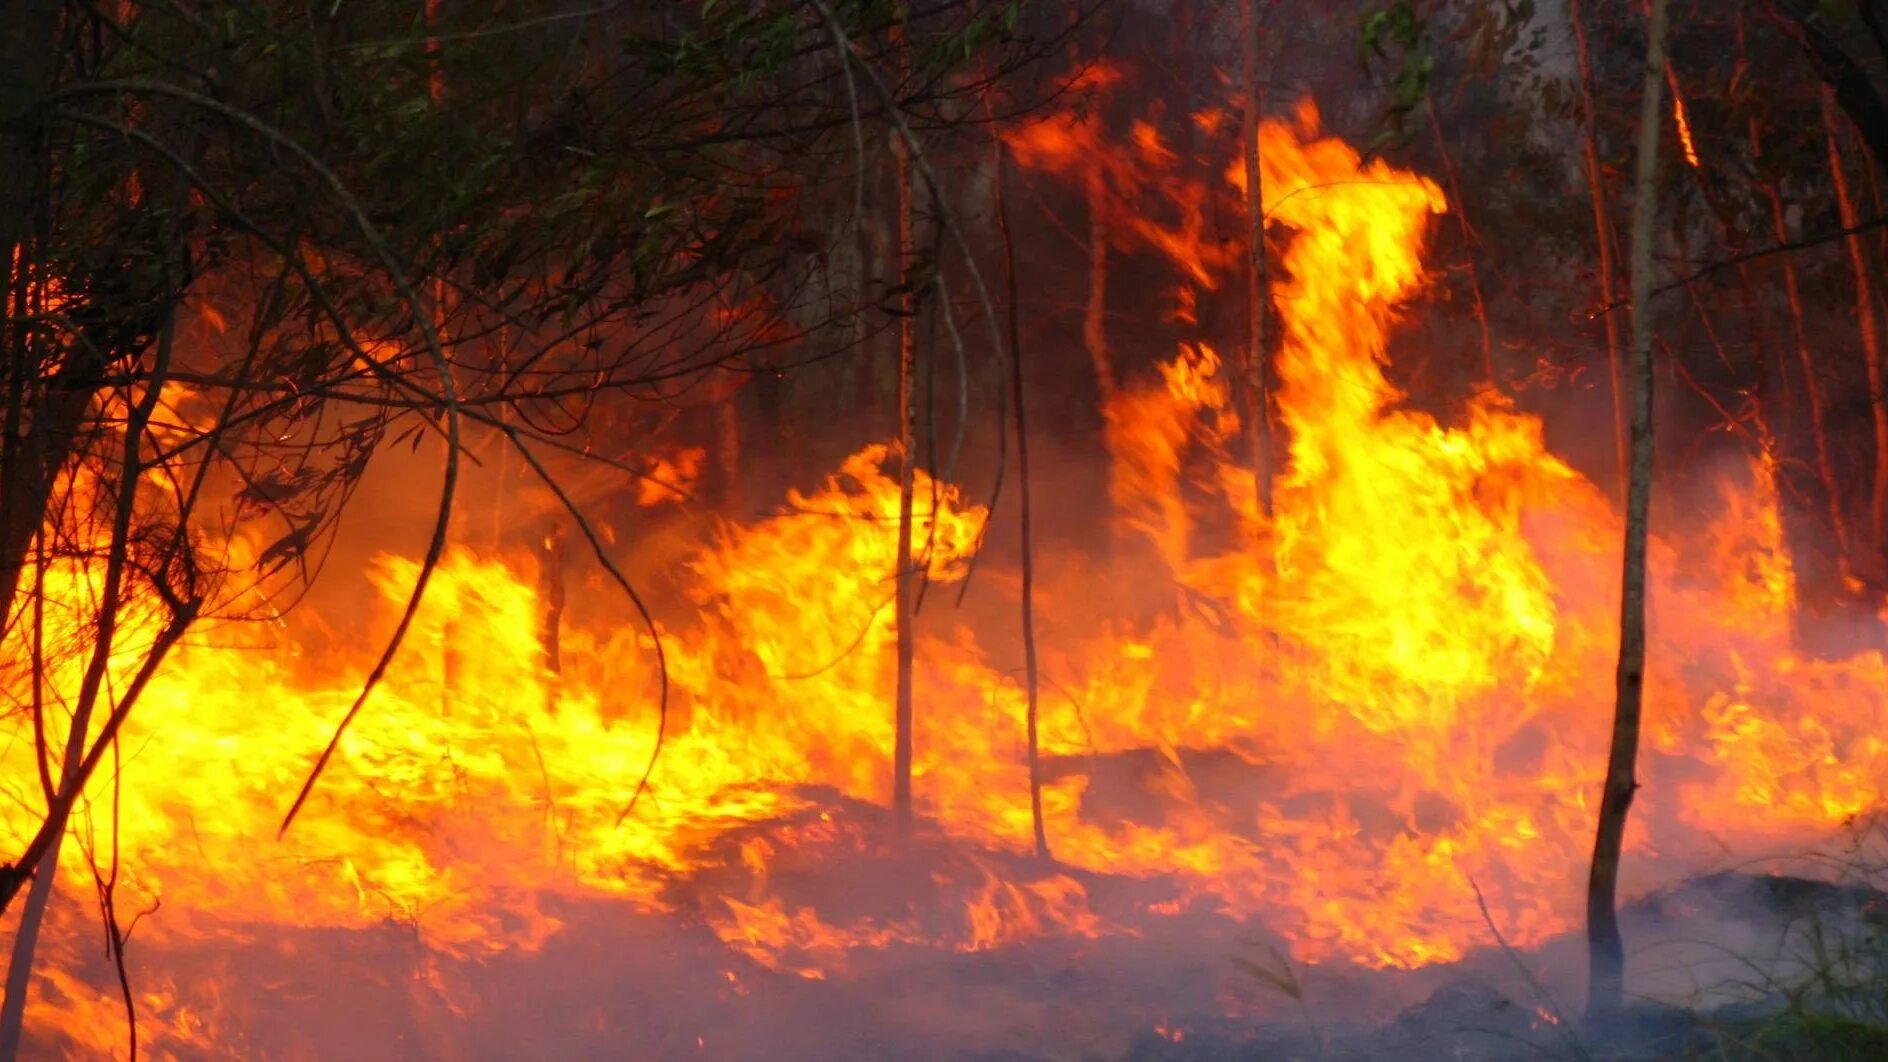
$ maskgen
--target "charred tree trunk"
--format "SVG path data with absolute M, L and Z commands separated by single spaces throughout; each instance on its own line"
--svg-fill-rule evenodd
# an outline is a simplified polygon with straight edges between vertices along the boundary
M 1779 357 L 1773 367 L 1785 393 L 1776 405 L 1785 412 L 1798 408 L 1789 386 L 1791 364 L 1801 379 L 1800 407 L 1808 413 L 1807 435 L 1786 428 L 1777 437 L 1783 452 L 1774 473 L 1785 486 L 1779 493 L 1797 591 L 1797 605 L 1792 620 L 1792 634 L 1802 646 L 1825 651 L 1875 622 L 1874 606 L 1855 590 L 1851 560 L 1854 538 L 1830 444 L 1823 373 L 1810 349 L 1800 277 L 1794 255 L 1778 255 L 1794 357 Z M 1761 121 L 1752 113 L 1746 125 L 1755 179 L 1768 211 L 1771 239 L 1780 246 L 1792 239 L 1778 178 L 1769 166 Z M 1739 60 L 1750 61 L 1741 18 L 1738 25 Z
M 1020 570 L 1020 613 L 1024 660 L 1026 707 L 1026 747 L 1032 822 L 1036 855 L 1045 861 L 1051 858 L 1043 815 L 1041 762 L 1039 744 L 1039 666 L 1035 636 L 1033 606 L 1034 566 L 1029 454 L 1020 332 L 1020 310 L 1013 237 L 1005 197 L 1003 142 L 993 134 L 993 202 L 1002 249 L 1007 305 L 1006 325 L 1010 359 L 1010 384 L 1019 478 Z
M 1618 1012 L 1623 996 L 1624 957 L 1616 910 L 1618 871 L 1628 812 L 1638 786 L 1636 770 L 1646 655 L 1646 567 L 1649 505 L 1654 467 L 1651 278 L 1661 123 L 1660 103 L 1666 42 L 1666 1 L 1651 0 L 1635 177 L 1631 253 L 1632 321 L 1630 445 L 1615 712 L 1587 892 L 1587 933 L 1589 945 L 1588 1019 L 1600 1019 Z
M 1099 180 L 1090 180 L 1088 184 L 1090 264 L 1089 289 L 1083 324 L 1083 342 L 1092 364 L 1103 409 L 1111 403 L 1117 390 L 1117 380 L 1107 343 L 1105 322 L 1108 269 L 1108 254 L 1105 189 Z
M 1803 400 L 1809 416 L 1816 471 L 1821 483 L 1831 528 L 1844 568 L 1851 548 L 1851 536 L 1841 502 L 1841 490 L 1830 448 L 1824 416 L 1826 406 L 1819 374 L 1809 347 L 1799 278 L 1792 255 L 1782 255 L 1780 260 L 1796 358 L 1803 381 Z M 1770 211 L 1772 235 L 1778 244 L 1788 243 L 1790 237 L 1786 214 L 1779 189 L 1774 180 L 1766 180 L 1761 187 Z M 1759 133 L 1753 118 L 1751 134 L 1754 153 L 1760 153 Z
M 1888 390 L 1884 390 L 1884 372 L 1875 309 L 1875 292 L 1862 236 L 1852 232 L 1845 239 L 1855 286 L 1855 313 L 1865 362 L 1874 435 L 1874 460 L 1869 509 L 1869 549 L 1866 559 L 1866 570 L 1879 581 L 1888 530 Z M 1852 230 L 1859 222 L 1849 184 L 1840 144 L 1841 123 L 1833 90 L 1823 89 L 1821 101 L 1829 163 L 1842 228 Z
M 740 428 L 740 390 L 731 384 L 717 400 L 714 407 L 717 460 L 721 478 L 718 503 L 723 513 L 742 513 L 745 501 Z
M 1242 136 L 1249 243 L 1247 348 L 1244 368 L 1249 402 L 1247 429 L 1251 450 L 1250 458 L 1261 512 L 1268 518 L 1272 515 L 1272 421 L 1267 372 L 1267 332 L 1269 297 L 1263 192 L 1259 150 L 1259 129 L 1263 100 L 1259 68 L 1259 39 L 1258 0 L 1241 0 L 1242 52 L 1244 84 Z
M 1613 247 L 1614 233 L 1607 206 L 1598 138 L 1596 106 L 1592 69 L 1581 0 L 1569 0 L 1568 13 L 1576 45 L 1580 83 L 1582 152 L 1592 206 L 1593 220 L 1596 234 L 1601 307 L 1611 308 L 1615 303 L 1617 288 Z M 1613 407 L 1617 464 L 1622 490 L 1628 477 L 1628 450 L 1625 385 L 1621 361 L 1621 347 L 1617 317 L 1610 309 L 1602 312 L 1606 338 Z
M 895 557 L 896 666 L 894 776 L 893 805 L 899 831 L 908 832 L 912 824 L 913 706 L 914 631 L 916 586 L 912 566 L 913 498 L 917 455 L 914 398 L 916 343 L 915 329 L 916 305 L 913 271 L 914 235 L 912 175 L 909 146 L 901 139 L 895 142 L 899 271 L 899 332 L 898 399 L 900 470 L 900 498 Z

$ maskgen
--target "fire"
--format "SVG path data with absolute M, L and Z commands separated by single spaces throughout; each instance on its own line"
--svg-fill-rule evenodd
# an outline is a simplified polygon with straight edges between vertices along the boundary
M 648 468 L 641 476 L 636 486 L 637 501 L 641 506 L 652 507 L 677 503 L 687 499 L 699 478 L 706 451 L 698 447 L 676 449 L 672 454 L 653 454 L 648 457 Z
M 123 910 L 162 906 L 141 933 L 240 940 L 254 926 L 412 926 L 435 953 L 464 957 L 540 948 L 562 929 L 558 900 L 589 897 L 699 927 L 752 968 L 811 979 L 844 976 L 859 950 L 906 946 L 980 952 L 1047 935 L 1083 938 L 1140 931 L 1190 909 L 1261 921 L 1288 939 L 1297 961 L 1402 966 L 1451 961 L 1488 942 L 1472 880 L 1508 939 L 1526 947 L 1574 925 L 1609 717 L 1620 524 L 1605 495 L 1545 447 L 1541 423 L 1491 391 L 1470 396 L 1448 421 L 1406 408 L 1384 371 L 1389 335 L 1422 285 L 1424 229 L 1446 205 L 1437 185 L 1322 135 L 1309 108 L 1260 130 L 1267 212 L 1284 230 L 1276 400 L 1291 448 L 1267 518 L 1228 443 L 1239 429 L 1217 352 L 1191 344 L 1105 410 L 1117 519 L 1154 554 L 1176 593 L 1152 614 L 1104 616 L 1110 601 L 1079 585 L 1044 595 L 1057 632 L 1045 664 L 1062 696 L 1044 699 L 1045 817 L 1059 867 L 1033 865 L 1019 693 L 983 630 L 928 610 L 917 652 L 916 788 L 926 832 L 901 846 L 885 827 L 892 744 L 892 572 L 899 493 L 888 446 L 868 446 L 766 520 L 723 524 L 686 564 L 691 618 L 649 633 L 629 624 L 565 631 L 558 673 L 546 666 L 532 556 L 451 552 L 405 644 L 292 833 L 272 841 L 283 806 L 366 674 L 372 639 L 314 639 L 293 625 L 228 625 L 193 636 L 159 673 L 121 736 L 120 761 L 72 823 L 62 880 L 89 883 L 88 854 L 117 852 Z M 1657 542 L 1647 788 L 1633 834 L 1630 887 L 1649 885 L 1703 835 L 1746 857 L 1882 805 L 1888 770 L 1888 661 L 1814 661 L 1790 647 L 1793 588 L 1771 465 L 1760 460 L 1724 479 L 1721 518 Z M 1094 152 L 1116 209 L 1151 194 L 1180 221 L 1111 229 L 1174 258 L 1179 275 L 1208 286 L 1236 257 L 1189 226 L 1245 179 L 1236 165 L 1219 188 L 1189 186 L 1150 127 L 1119 157 L 1094 127 L 1048 122 L 1012 144 L 1019 160 L 1058 174 Z M 914 543 L 933 586 L 964 579 L 990 513 L 920 471 Z M 118 1011 L 112 997 L 71 973 L 73 917 L 63 915 L 40 971 L 34 1022 L 92 1048 Z M 929 868 L 927 900 L 838 910 L 793 888 L 809 870 L 911 859 L 914 846 Z M 158 981 L 139 1000 L 146 1041 L 169 1046 L 217 1040 L 215 989 Z M 16 849 L 37 822 L 38 769 L 29 730 L 0 749 L 9 792 L 0 827 Z M 417 570 L 413 559 L 383 554 L 369 573 L 379 596 L 371 615 L 323 617 L 330 630 L 386 631 Z M 67 558 L 44 571 L 54 640 L 79 640 L 92 568 Z M 658 740 L 653 637 L 665 639 L 673 695 L 647 795 L 622 816 Z M 1090 902 L 1097 878 L 1167 883 L 1125 919 Z M 47 682 L 68 697 L 78 676 L 64 657 Z M 700 459 L 682 453 L 664 478 L 692 480 Z M 6 660 L 7 693 L 23 701 L 21 660 Z M 149 641 L 148 618 L 132 610 L 127 645 Z M 1205 547 L 1207 522 L 1232 528 L 1230 546 Z
M 1681 97 L 1675 94 L 1673 100 L 1673 111 L 1675 123 L 1686 162 L 1695 169 L 1701 167 L 1701 159 L 1696 148 L 1684 103 Z
M 1672 94 L 1673 118 L 1679 141 L 1687 164 L 1694 169 L 1701 169 L 1701 160 L 1695 144 L 1680 84 L 1677 78 L 1675 68 L 1668 62 L 1665 69 L 1668 86 Z
M 1291 910 L 1296 958 L 1404 965 L 1451 960 L 1486 939 L 1466 881 L 1491 882 L 1495 916 L 1508 936 L 1530 944 L 1572 925 L 1595 793 L 1604 756 L 1617 607 L 1619 517 L 1595 486 L 1545 449 L 1540 422 L 1491 392 L 1471 396 L 1450 424 L 1405 408 L 1381 369 L 1400 305 L 1421 288 L 1423 226 L 1446 206 L 1436 185 L 1318 135 L 1316 110 L 1305 106 L 1293 120 L 1260 129 L 1267 217 L 1292 230 L 1275 296 L 1284 335 L 1277 355 L 1278 411 L 1292 441 L 1270 520 L 1258 513 L 1250 480 L 1222 445 L 1235 429 L 1216 355 L 1190 346 L 1163 367 L 1160 383 L 1126 390 L 1107 411 L 1115 501 L 1124 527 L 1145 537 L 1191 597 L 1225 604 L 1207 623 L 1181 611 L 1111 656 L 1088 689 L 1090 739 L 1128 749 L 1154 741 L 1230 750 L 1285 779 L 1241 825 L 1174 788 L 1195 821 L 1158 832 L 1163 863 L 1189 868 L 1198 892 L 1238 908 Z M 1657 546 L 1651 729 L 1664 766 L 1692 758 L 1716 768 L 1712 782 L 1649 788 L 1633 841 L 1642 861 L 1684 847 L 1688 830 L 1739 840 L 1739 851 L 1763 852 L 1765 841 L 1829 830 L 1880 802 L 1881 744 L 1877 653 L 1837 662 L 1804 659 L 1788 640 L 1794 589 L 1768 459 L 1721 483 L 1723 516 Z M 1182 502 L 1183 483 L 1216 495 L 1246 536 L 1238 549 L 1203 556 L 1191 548 L 1198 504 Z M 1086 837 L 1079 822 L 1058 826 L 1096 844 L 1093 866 L 1123 867 L 1124 836 Z M 1842 694 L 1813 700 L 1794 691 L 1815 684 Z M 1235 163 L 1226 186 L 1242 191 L 1246 175 Z M 1229 838 L 1243 824 L 1254 843 Z

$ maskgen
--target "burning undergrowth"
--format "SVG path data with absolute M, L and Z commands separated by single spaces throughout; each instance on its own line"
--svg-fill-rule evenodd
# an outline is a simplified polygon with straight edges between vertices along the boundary
M 1105 409 L 1121 547 L 1106 575 L 1173 604 L 1123 617 L 1088 582 L 1048 589 L 1044 820 L 1055 862 L 1033 859 L 1022 715 L 1001 632 L 933 611 L 918 645 L 915 789 L 924 827 L 908 840 L 888 821 L 893 737 L 891 585 L 899 502 L 888 446 L 868 446 L 766 519 L 723 523 L 682 565 L 687 615 L 562 630 L 554 670 L 544 654 L 547 602 L 532 559 L 457 548 L 439 571 L 402 649 L 295 829 L 275 842 L 282 805 L 366 676 L 373 629 L 389 628 L 418 565 L 394 554 L 376 560 L 377 613 L 318 650 L 287 625 L 223 631 L 182 645 L 150 685 L 66 851 L 68 880 L 86 882 L 93 853 L 114 852 L 120 910 L 150 910 L 136 930 L 138 1016 L 149 1043 L 171 1053 L 505 1055 L 516 1049 L 813 1056 L 922 1041 L 946 1054 L 1120 1047 L 1148 1029 L 1178 1046 L 1178 1014 L 1290 1020 L 1367 995 L 1384 1017 L 1466 970 L 1505 970 L 1493 934 L 1548 961 L 1577 918 L 1610 702 L 1619 520 L 1604 493 L 1545 448 L 1540 422 L 1485 391 L 1450 425 L 1406 406 L 1383 372 L 1388 338 L 1423 279 L 1422 234 L 1445 203 L 1438 187 L 1321 135 L 1310 108 L 1260 130 L 1268 209 L 1286 230 L 1278 404 L 1291 450 L 1268 506 L 1229 449 L 1239 426 L 1219 354 L 1190 344 Z M 1879 806 L 1888 762 L 1880 654 L 1820 660 L 1791 644 L 1792 575 L 1778 524 L 1773 468 L 1759 459 L 1723 482 L 1718 514 L 1673 522 L 1657 548 L 1646 814 L 1632 821 L 1628 890 L 1643 893 L 1729 859 L 1758 860 Z M 99 1046 L 116 1003 L 68 898 L 33 1020 L 40 1042 Z M 1204 285 L 1228 264 L 1202 249 L 1187 211 L 1240 186 L 1189 188 L 1151 133 L 1106 178 L 1120 194 L 1156 188 L 1182 220 L 1123 228 Z M 989 514 L 953 485 L 918 476 L 915 538 L 933 593 L 966 579 Z M 1053 172 L 1084 145 L 1050 124 L 1016 155 Z M 13 791 L 37 786 L 31 741 L 4 752 Z M 62 563 L 49 585 L 85 592 L 83 559 Z M 1233 961 L 1244 948 L 1264 957 L 1258 989 Z M 1544 1002 L 1525 1003 L 1529 1029 L 1555 1024 Z

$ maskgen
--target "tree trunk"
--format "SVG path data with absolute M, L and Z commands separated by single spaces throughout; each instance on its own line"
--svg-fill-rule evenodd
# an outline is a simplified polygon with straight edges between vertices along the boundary
M 5 633 L 28 550 L 41 524 L 53 474 L 62 463 L 90 395 L 85 392 L 61 393 L 51 400 L 56 409 L 35 416 L 28 406 L 39 368 L 23 329 L 4 320 L 18 314 L 0 314 L 0 372 L 4 372 L 6 411 L 0 423 L 0 634 Z M 57 0 L 13 0 L 0 18 L 0 263 L 5 266 L 4 306 L 24 293 L 35 199 L 44 167 L 38 107 L 52 83 L 61 5 Z
M 993 134 L 993 201 L 1002 248 L 1007 302 L 1007 337 L 1010 354 L 1010 384 L 1019 476 L 1020 570 L 1020 604 L 1026 695 L 1026 747 L 1032 822 L 1036 855 L 1043 860 L 1051 859 L 1042 809 L 1042 781 L 1038 730 L 1039 708 L 1039 669 L 1033 614 L 1033 536 L 1022 346 L 1020 340 L 1020 313 L 1013 238 L 1004 192 L 1004 158 L 1001 139 Z
M 1628 812 L 1638 785 L 1635 777 L 1646 655 L 1646 565 L 1649 505 L 1654 470 L 1651 275 L 1655 223 L 1661 116 L 1660 107 L 1666 39 L 1666 0 L 1651 0 L 1635 177 L 1631 253 L 1632 320 L 1630 445 L 1615 712 L 1606 776 L 1600 806 L 1587 895 L 1587 933 L 1589 945 L 1588 1020 L 1597 1020 L 1618 1012 L 1623 997 L 1624 957 L 1616 910 L 1618 870 Z
M 745 499 L 740 428 L 740 391 L 737 383 L 731 380 L 719 393 L 714 405 L 715 437 L 717 455 L 716 464 L 720 474 L 720 488 L 717 503 L 721 513 L 738 514 L 744 512 Z
M 1855 310 L 1866 368 L 1875 445 L 1869 516 L 1870 541 L 1866 569 L 1871 572 L 1881 569 L 1888 525 L 1888 390 L 1884 390 L 1884 372 L 1874 304 L 1875 296 L 1863 238 L 1853 232 L 1845 239 L 1855 284 Z M 1822 93 L 1822 110 L 1829 162 L 1840 221 L 1844 229 L 1853 229 L 1859 221 L 1850 190 L 1840 146 L 1840 122 L 1833 91 L 1825 87 Z
M 1617 287 L 1613 251 L 1614 233 L 1607 206 L 1599 148 L 1593 77 L 1581 0 L 1569 0 L 1568 13 L 1575 41 L 1580 80 L 1582 149 L 1596 233 L 1601 307 L 1611 308 L 1615 302 Z M 1617 469 L 1622 488 L 1628 477 L 1628 449 L 1625 395 L 1617 315 L 1608 309 L 1601 312 L 1605 330 L 1613 407 Z
M 912 823 L 913 693 L 915 586 L 911 552 L 916 451 L 914 393 L 916 340 L 915 333 L 916 298 L 912 272 L 914 248 L 912 175 L 909 146 L 901 139 L 896 141 L 897 218 L 899 255 L 899 336 L 898 399 L 900 470 L 900 501 L 895 558 L 896 676 L 894 778 L 893 806 L 900 833 L 909 832 Z
M 1103 409 L 1111 403 L 1117 390 L 1117 381 L 1107 344 L 1105 322 L 1108 255 L 1105 190 L 1099 180 L 1090 180 L 1088 186 L 1090 233 L 1090 270 L 1088 299 L 1084 313 L 1083 342 L 1092 364 Z
M 1848 523 L 1843 511 L 1841 490 L 1830 448 L 1824 417 L 1825 403 L 1818 369 L 1814 362 L 1808 341 L 1799 280 L 1792 255 L 1782 255 L 1780 259 L 1797 360 L 1804 383 L 1804 400 L 1810 419 L 1812 442 L 1818 475 L 1821 480 L 1831 527 L 1845 569 L 1852 543 Z M 1766 181 L 1762 187 L 1770 209 L 1773 236 L 1778 244 L 1788 243 L 1789 237 L 1786 213 L 1775 181 Z M 1753 146 L 1757 134 L 1753 124 Z
M 1250 257 L 1248 273 L 1248 340 L 1244 367 L 1249 406 L 1246 426 L 1251 449 L 1250 459 L 1261 511 L 1268 519 L 1272 513 L 1272 420 L 1267 377 L 1267 328 L 1269 297 L 1265 227 L 1258 136 L 1263 100 L 1259 68 L 1259 43 L 1258 0 L 1241 0 L 1244 88 L 1242 133 Z

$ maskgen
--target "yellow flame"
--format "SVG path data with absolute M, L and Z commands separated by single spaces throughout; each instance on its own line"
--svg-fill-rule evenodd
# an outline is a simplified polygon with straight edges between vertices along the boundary
M 139 933 L 233 940 L 246 924 L 324 927 L 410 923 L 436 951 L 463 956 L 536 948 L 561 928 L 553 897 L 595 897 L 695 924 L 762 969 L 810 978 L 843 976 L 856 949 L 915 943 L 975 952 L 1038 936 L 1132 932 L 1091 910 L 1081 874 L 1167 879 L 1179 894 L 1138 912 L 1148 920 L 1203 906 L 1283 932 L 1299 961 L 1407 965 L 1449 961 L 1486 941 L 1471 879 L 1512 941 L 1528 946 L 1575 924 L 1610 709 L 1620 520 L 1603 494 L 1545 447 L 1541 423 L 1492 392 L 1470 396 L 1448 420 L 1408 408 L 1383 371 L 1390 334 L 1423 283 L 1422 234 L 1445 202 L 1436 185 L 1321 135 L 1311 108 L 1260 129 L 1266 210 L 1283 230 L 1277 409 L 1291 442 L 1269 519 L 1227 444 L 1238 430 L 1216 352 L 1190 345 L 1105 410 L 1118 518 L 1154 550 L 1150 565 L 1120 560 L 1123 581 L 1182 588 L 1150 615 L 1114 615 L 1093 574 L 1044 591 L 1046 824 L 1062 870 L 1022 873 L 1000 857 L 1032 848 L 1019 693 L 999 654 L 952 616 L 928 612 L 917 650 L 918 807 L 957 854 L 936 881 L 952 917 L 831 911 L 790 894 L 792 871 L 875 857 L 885 840 L 868 808 L 890 798 L 894 634 L 890 606 L 899 490 L 885 445 L 868 447 L 771 518 L 723 526 L 686 563 L 691 621 L 662 631 L 673 673 L 668 741 L 636 814 L 616 822 L 655 744 L 655 661 L 649 636 L 630 623 L 565 631 L 560 675 L 544 666 L 532 559 L 452 551 L 401 653 L 293 833 L 270 842 L 283 803 L 351 699 L 417 568 L 408 557 L 375 560 L 372 615 L 328 615 L 334 644 L 279 638 L 277 626 L 228 627 L 193 637 L 152 684 L 123 733 L 121 766 L 73 823 L 64 880 L 84 883 L 85 851 L 121 854 L 123 909 L 164 905 Z M 1888 666 L 1879 655 L 1812 660 L 1789 645 L 1793 584 L 1768 462 L 1725 476 L 1719 520 L 1655 541 L 1648 781 L 1627 843 L 1672 852 L 1707 832 L 1746 858 L 1881 805 L 1888 779 Z M 1116 182 L 1113 209 L 1148 195 L 1170 221 L 1123 229 L 1186 277 L 1219 277 L 1238 249 L 1201 250 L 1186 222 L 1245 179 L 1237 164 L 1218 188 L 1188 184 L 1156 137 L 1117 150 L 1072 118 L 1045 123 L 1017 157 L 1058 172 L 1084 151 Z M 76 977 L 75 917 L 50 936 L 32 1021 L 100 1051 L 116 997 Z M 962 580 L 988 514 L 921 472 L 916 536 L 933 583 Z M 217 1041 L 220 986 L 152 978 L 139 1019 L 154 1051 Z M 31 729 L 0 746 L 1 832 L 15 851 L 39 820 Z M 54 645 L 82 644 L 96 570 L 68 557 L 44 571 Z M 55 744 L 79 669 L 69 653 L 50 668 Z M 0 662 L 6 693 L 25 702 L 26 662 L 13 638 Z M 125 645 L 147 642 L 154 617 L 132 608 Z M 1207 547 L 1206 521 L 1231 527 L 1231 545 Z

